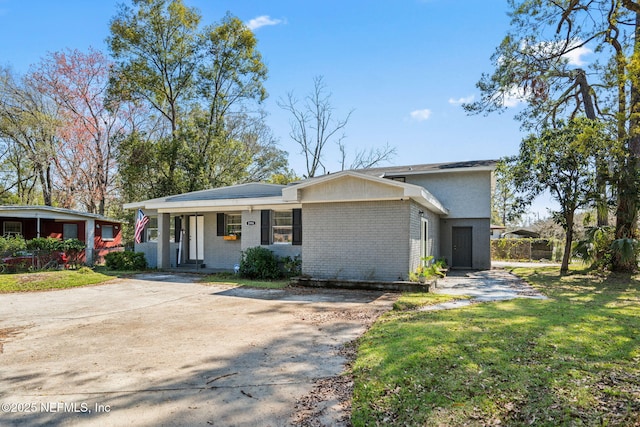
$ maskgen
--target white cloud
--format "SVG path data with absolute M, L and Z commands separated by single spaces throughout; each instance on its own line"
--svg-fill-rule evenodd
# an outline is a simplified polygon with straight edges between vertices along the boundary
M 526 102 L 527 96 L 523 88 L 518 87 L 514 87 L 509 90 L 504 96 L 503 101 L 502 99 L 503 106 L 508 107 L 515 107 L 521 103 Z
M 458 98 L 459 99 L 450 98 L 448 102 L 453 105 L 457 105 L 466 104 L 472 102 L 474 99 L 474 95 L 470 95 L 470 96 Z
M 555 54 L 558 54 L 569 49 L 571 51 L 561 56 L 567 60 L 569 65 L 581 67 L 588 63 L 582 58 L 594 52 L 593 50 L 585 46 L 575 47 L 583 43 L 579 38 L 571 41 L 567 48 L 565 41 L 554 41 L 542 42 L 532 45 L 528 45 L 524 40 L 520 46 L 523 52 L 537 56 L 551 56 Z
M 416 110 L 411 112 L 410 115 L 413 120 L 420 121 L 424 121 L 429 119 L 432 113 L 433 112 L 429 109 L 424 109 L 420 110 Z
M 563 57 L 567 58 L 570 65 L 574 65 L 580 67 L 586 64 L 582 57 L 594 52 L 592 50 L 586 47 L 582 46 L 573 50 L 567 54 L 563 55 Z
M 283 21 L 279 19 L 273 19 L 267 15 L 263 15 L 252 19 L 246 22 L 246 26 L 253 31 L 265 26 L 270 26 L 277 25 L 283 23 Z

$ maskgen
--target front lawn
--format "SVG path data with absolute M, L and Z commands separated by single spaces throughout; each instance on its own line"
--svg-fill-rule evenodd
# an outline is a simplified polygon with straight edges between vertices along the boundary
M 86 267 L 78 270 L 67 270 L 32 272 L 16 274 L 0 274 L 0 293 L 37 291 L 78 287 L 102 283 L 118 277 L 133 275 L 141 271 L 121 271 L 113 270 L 103 267 L 96 267 L 95 271 Z M 264 281 L 245 279 L 233 274 L 219 273 L 203 277 L 201 283 L 216 284 L 222 284 L 236 286 L 244 286 L 260 288 L 281 289 L 289 285 L 289 280 Z
M 625 426 L 640 425 L 640 278 L 614 275 L 604 278 L 580 270 L 561 278 L 557 267 L 514 270 L 548 296 L 549 300 L 518 299 L 509 301 L 479 304 L 448 311 L 417 311 L 415 302 L 398 304 L 395 310 L 381 317 L 359 342 L 358 356 L 352 369 L 355 377 L 352 418 L 354 426 L 379 425 L 486 426 L 491 425 L 527 426 L 589 425 Z
M 230 273 L 217 273 L 215 274 L 207 275 L 200 281 L 201 283 L 216 284 L 253 287 L 257 288 L 280 289 L 287 287 L 290 283 L 290 279 L 275 280 L 271 281 L 265 280 L 256 280 L 243 278 L 238 275 Z
M 113 276 L 108 275 L 93 271 L 88 268 L 82 268 L 78 270 L 44 271 L 31 273 L 11 274 L 0 274 L 0 293 L 36 291 L 71 288 L 102 283 L 113 279 Z

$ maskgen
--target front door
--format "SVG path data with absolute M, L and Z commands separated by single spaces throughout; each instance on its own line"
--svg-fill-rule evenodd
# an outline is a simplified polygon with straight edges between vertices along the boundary
M 472 227 L 452 227 L 452 267 L 465 268 L 472 268 Z
M 430 255 L 430 248 L 428 244 L 429 238 L 428 222 L 426 218 L 421 218 L 421 230 L 420 251 L 420 255 L 421 259 Z
M 189 216 L 189 260 L 194 261 L 203 259 L 204 251 L 204 216 Z

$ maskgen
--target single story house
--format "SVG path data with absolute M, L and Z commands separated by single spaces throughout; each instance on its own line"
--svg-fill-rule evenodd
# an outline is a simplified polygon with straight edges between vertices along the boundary
M 125 204 L 124 209 L 141 209 L 150 218 L 141 243 L 136 244 L 135 250 L 144 252 L 150 266 L 167 269 L 191 263 L 213 269 L 230 270 L 240 262 L 242 250 L 262 245 L 280 256 L 301 257 L 302 273 L 316 278 L 390 280 L 407 279 L 409 272 L 420 266 L 422 256 L 444 257 L 452 268 L 481 269 L 490 268 L 490 207 L 495 161 L 488 160 L 353 170 L 320 176 L 289 185 L 251 183 L 194 192 Z
M 121 223 L 100 215 L 47 206 L 0 206 L 0 225 L 3 236 L 22 236 L 27 240 L 39 237 L 48 237 L 65 240 L 73 238 L 77 238 L 86 244 L 83 258 L 84 262 L 91 265 L 95 262 L 100 263 L 108 252 L 121 247 Z

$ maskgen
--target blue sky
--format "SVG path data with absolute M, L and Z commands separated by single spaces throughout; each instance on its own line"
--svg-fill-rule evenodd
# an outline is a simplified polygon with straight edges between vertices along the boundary
M 304 164 L 298 148 L 289 138 L 289 115 L 275 104 L 291 90 L 300 98 L 312 90 L 314 76 L 322 76 L 331 94 L 336 116 L 342 117 L 354 110 L 345 131 L 345 142 L 351 155 L 358 149 L 389 144 L 398 150 L 392 164 L 411 164 L 497 158 L 517 153 L 522 134 L 512 112 L 482 116 L 467 116 L 459 102 L 479 97 L 475 84 L 483 72 L 491 72 L 490 57 L 508 29 L 509 21 L 506 0 L 247 0 L 184 0 L 185 4 L 199 8 L 205 24 L 217 23 L 228 11 L 253 27 L 259 42 L 258 47 L 269 70 L 266 86 L 270 96 L 264 106 L 269 113 L 268 122 L 283 149 L 289 152 L 290 164 L 298 174 L 304 173 Z M 92 47 L 106 51 L 104 40 L 108 36 L 110 19 L 116 14 L 118 0 L 0 0 L 0 63 L 22 73 L 48 53 L 70 48 L 84 50 Z M 339 155 L 334 146 L 324 160 L 330 172 L 339 171 Z

